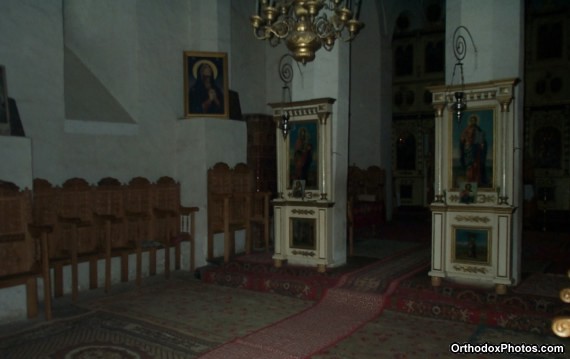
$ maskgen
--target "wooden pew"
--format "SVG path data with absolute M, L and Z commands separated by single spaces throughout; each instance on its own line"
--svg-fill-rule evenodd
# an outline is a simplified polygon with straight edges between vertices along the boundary
M 98 283 L 97 262 L 104 250 L 104 244 L 96 234 L 96 226 L 93 209 L 94 194 L 91 187 L 87 181 L 81 178 L 71 178 L 64 182 L 58 196 L 57 205 L 58 225 L 61 228 L 60 237 L 64 244 L 65 248 L 71 259 L 71 282 L 72 300 L 74 303 L 77 299 L 79 290 L 78 273 L 79 262 L 89 262 L 89 267 L 90 289 L 97 289 Z
M 125 234 L 128 241 L 135 244 L 136 262 L 136 283 L 140 287 L 142 275 L 142 258 L 143 244 L 149 241 L 153 233 L 152 224 L 153 199 L 152 186 L 151 182 L 147 179 L 139 176 L 131 179 L 126 187 L 124 191 L 124 212 L 126 220 Z M 156 262 L 151 259 L 149 274 L 155 274 Z
M 27 314 L 30 319 L 38 315 L 37 277 L 43 278 L 45 315 L 47 320 L 51 319 L 51 284 L 49 272 L 47 247 L 48 235 L 51 231 L 51 227 L 33 224 L 32 203 L 31 191 L 27 189 L 21 191 L 14 183 L 0 181 L 0 288 L 26 285 Z
M 92 208 L 94 216 L 96 220 L 96 234 L 104 249 L 103 257 L 105 261 L 105 291 L 108 292 L 111 286 L 111 262 L 113 257 L 120 257 L 121 261 L 121 282 L 128 282 L 128 257 L 130 253 L 135 253 L 136 249 L 136 245 L 132 242 L 128 241 L 125 231 L 124 198 L 123 194 L 124 190 L 123 186 L 117 179 L 110 177 L 106 177 L 101 179 L 93 189 L 94 190 Z

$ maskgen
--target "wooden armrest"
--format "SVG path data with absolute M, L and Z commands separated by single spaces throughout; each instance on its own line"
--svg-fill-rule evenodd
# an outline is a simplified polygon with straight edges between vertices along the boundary
M 52 233 L 53 231 L 53 226 L 51 225 L 42 225 L 31 223 L 33 224 L 28 224 L 28 230 L 32 237 L 36 238 L 40 237 L 42 233 Z
M 211 198 L 220 200 L 221 199 L 229 198 L 233 195 L 230 193 L 210 193 L 209 195 Z
M 272 194 L 271 192 L 252 192 L 252 194 L 254 197 L 258 197 L 269 198 L 273 195 Z
M 25 239 L 25 234 L 23 233 L 14 233 L 10 234 L 0 234 L 0 243 L 17 242 L 26 240 Z
M 122 221 L 122 218 L 116 215 L 110 214 L 104 214 L 94 213 L 94 216 L 98 219 L 104 221 L 118 222 Z
M 252 197 L 253 192 L 236 192 L 231 195 L 231 199 L 236 200 L 244 200 Z
M 166 217 L 173 217 L 179 214 L 178 213 L 178 212 L 174 210 L 168 209 L 162 209 L 154 208 L 153 211 L 156 216 L 161 218 Z
M 81 218 L 77 217 L 67 217 L 59 215 L 58 218 L 59 222 L 63 223 L 76 225 L 79 226 L 86 226 L 90 224 L 91 223 L 82 220 Z
M 199 207 L 192 207 L 182 206 L 181 204 L 180 209 L 180 214 L 183 215 L 189 215 L 191 214 L 199 211 Z
M 125 211 L 125 216 L 130 219 L 144 219 L 149 217 L 149 215 L 147 213 L 143 212 L 137 212 L 129 211 Z

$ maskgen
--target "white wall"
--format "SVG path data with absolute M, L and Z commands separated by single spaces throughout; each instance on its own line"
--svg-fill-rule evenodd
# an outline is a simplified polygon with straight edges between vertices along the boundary
M 232 12 L 239 8 L 230 6 L 230 0 L 171 0 L 167 2 L 148 0 L 87 0 L 83 1 L 51 0 L 38 2 L 34 0 L 5 0 L 0 3 L 0 62 L 6 67 L 9 93 L 17 102 L 27 139 L 31 144 L 31 154 L 19 153 L 30 161 L 28 170 L 11 171 L 5 163 L 0 171 L 6 180 L 22 184 L 31 183 L 31 176 L 45 178 L 57 186 L 70 177 L 82 177 L 93 183 L 104 177 L 111 176 L 125 182 L 136 176 L 144 176 L 153 181 L 162 176 L 171 176 L 181 182 L 183 205 L 201 207 L 198 217 L 196 265 L 205 265 L 206 249 L 206 170 L 218 160 L 232 165 L 246 160 L 246 127 L 244 122 L 221 119 L 183 119 L 183 50 L 229 52 L 230 72 L 230 89 L 235 81 L 265 83 L 265 74 L 253 65 L 249 69 L 232 66 L 232 46 L 237 46 L 236 56 L 242 62 L 250 55 L 239 47 L 242 37 L 232 33 Z M 64 48 L 67 43 L 134 120 L 135 124 L 111 123 L 102 118 L 100 122 L 65 119 Z M 1 291 L 0 320 L 26 317 L 21 296 L 22 287 Z M 242 102 L 242 112 L 256 111 L 265 106 L 263 88 Z M 13 156 L 6 146 L 2 146 L 3 155 Z M 243 93 L 249 87 L 247 82 L 241 86 Z M 251 51 L 256 52 L 257 45 L 253 45 Z

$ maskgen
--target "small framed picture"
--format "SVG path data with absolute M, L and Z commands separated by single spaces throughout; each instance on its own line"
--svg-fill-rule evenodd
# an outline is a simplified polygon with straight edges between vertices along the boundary
M 305 180 L 293 180 L 292 187 L 292 197 L 295 198 L 302 198 L 304 197 L 305 185 Z
M 453 246 L 452 250 L 453 262 L 461 262 L 486 265 L 490 264 L 490 253 L 491 239 L 490 228 L 486 228 L 454 227 L 454 232 L 452 244 Z
M 4 65 L 0 65 L 0 135 L 9 135 L 10 133 L 9 102 L 7 89 L 6 72 Z
M 207 117 L 228 118 L 229 114 L 229 97 L 228 88 L 227 53 L 207 52 L 200 52 L 184 51 L 184 99 L 185 117 Z
M 460 191 L 459 194 L 459 202 L 465 204 L 472 204 L 476 202 L 477 188 L 477 182 L 459 182 Z

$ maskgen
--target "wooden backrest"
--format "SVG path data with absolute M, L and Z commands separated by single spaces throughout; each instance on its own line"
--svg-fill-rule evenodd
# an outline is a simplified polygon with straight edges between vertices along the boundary
M 385 170 L 377 166 L 371 166 L 364 170 L 356 166 L 349 166 L 348 170 L 347 187 L 347 195 L 349 199 L 356 200 L 365 196 L 372 196 L 377 201 L 383 201 L 385 197 L 384 191 L 385 177 Z
M 39 258 L 39 251 L 33 238 L 29 235 L 28 226 L 32 221 L 31 191 L 27 189 L 21 190 L 15 184 L 8 182 L 0 181 L 0 277 L 30 272 L 39 270 L 38 264 Z
M 231 177 L 233 194 L 235 196 L 230 209 L 230 219 L 234 224 L 237 223 L 245 224 L 251 214 L 252 199 L 251 195 L 255 190 L 255 186 L 253 172 L 247 164 L 243 163 L 238 163 L 233 169 Z
M 385 195 L 384 194 L 385 170 L 377 166 L 371 166 L 367 168 L 366 183 L 366 193 L 368 194 L 375 195 L 377 200 L 384 200 Z
M 54 186 L 47 180 L 40 178 L 35 178 L 33 181 L 33 200 L 32 204 L 33 212 L 33 219 L 35 224 L 42 225 L 48 225 L 55 226 L 57 222 L 57 212 L 60 188 Z
M 224 225 L 224 196 L 227 198 L 232 192 L 232 172 L 227 164 L 221 162 L 216 164 L 211 168 L 209 169 L 207 174 L 208 206 L 208 225 L 210 230 L 217 231 L 222 229 Z
M 161 210 L 169 210 L 179 212 L 180 204 L 180 184 L 172 178 L 167 176 L 163 176 L 158 179 L 154 186 L 154 208 Z
M 356 166 L 348 166 L 347 190 L 347 199 L 357 199 L 360 194 L 362 194 L 363 188 L 365 188 L 365 176 L 364 171 L 360 168 Z
M 123 203 L 125 211 L 133 213 L 138 213 L 151 215 L 154 201 L 151 182 L 147 179 L 143 177 L 134 177 L 129 182 L 124 191 L 124 201 Z
M 124 186 L 116 178 L 106 177 L 100 180 L 94 188 L 93 197 L 93 206 L 92 208 L 93 212 L 99 215 L 110 215 L 118 218 L 122 218 L 124 214 L 124 208 L 123 204 L 124 198 Z
M 253 172 L 251 168 L 247 164 L 243 163 L 237 163 L 232 172 L 231 177 L 232 193 L 249 193 L 255 191 L 255 186 Z
M 66 247 L 65 242 L 61 236 L 61 228 L 58 221 L 58 213 L 61 188 L 54 186 L 47 180 L 40 178 L 33 179 L 33 199 L 32 203 L 33 213 L 33 220 L 36 225 L 48 225 L 52 227 L 53 231 L 49 237 L 48 246 L 49 258 L 60 258 L 66 255 Z
M 250 212 L 249 210 L 250 198 L 248 195 L 254 190 L 253 173 L 249 167 L 243 163 L 237 164 L 233 170 L 226 163 L 218 163 L 208 170 L 208 219 L 210 227 L 218 229 L 222 227 L 225 220 L 227 220 L 233 225 L 245 225 Z M 227 219 L 224 211 L 224 202 L 228 205 L 229 216 Z
M 93 217 L 93 208 L 92 204 L 93 198 L 93 192 L 91 187 L 85 179 L 79 178 L 71 178 L 64 182 L 59 195 L 58 212 L 58 216 L 69 218 L 78 218 L 84 221 L 91 222 Z
M 232 177 L 232 171 L 226 163 L 218 162 L 213 167 L 208 170 L 207 178 L 208 194 L 228 194 L 233 192 Z

